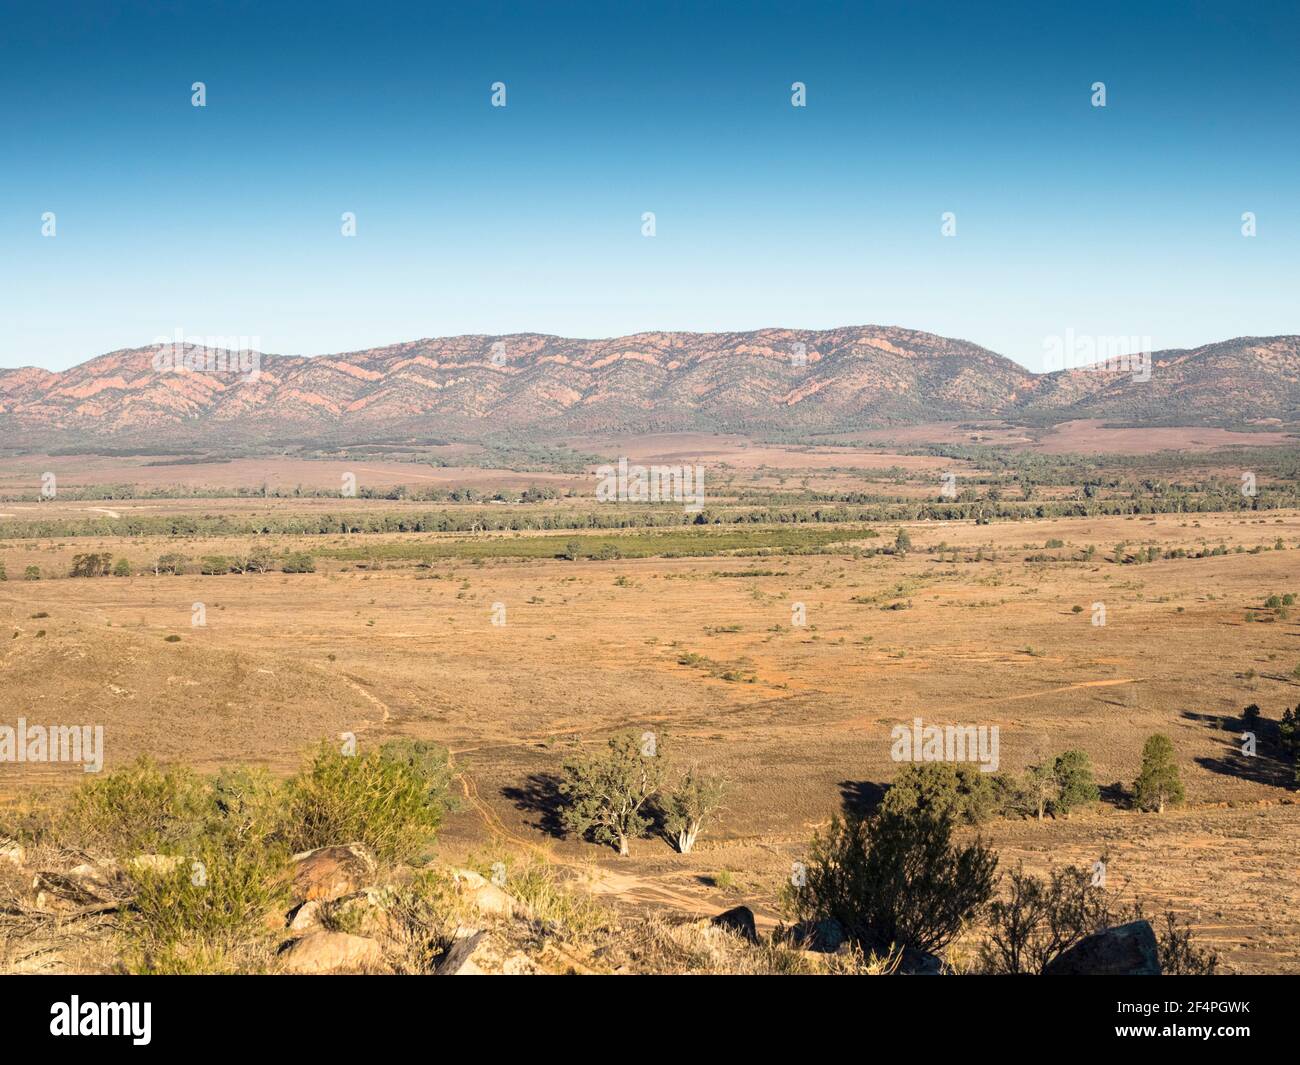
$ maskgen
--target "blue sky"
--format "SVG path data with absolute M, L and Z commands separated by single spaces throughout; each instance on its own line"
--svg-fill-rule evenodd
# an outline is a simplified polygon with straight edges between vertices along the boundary
M 0 3 L 0 366 L 62 367 L 172 333 L 258 337 L 263 351 L 313 355 L 436 335 L 536 331 L 594 338 L 655 329 L 719 330 L 891 323 L 969 339 L 1040 369 L 1047 335 L 1149 336 L 1157 348 L 1300 330 L 1300 17 L 1295 4 L 567 3 L 528 4 L 120 3 Z M 793 81 L 807 83 L 807 108 L 789 105 Z M 192 82 L 207 83 L 207 107 L 191 107 Z M 1106 82 L 1107 107 L 1090 106 L 1092 82 Z M 340 236 L 342 212 L 357 214 L 357 237 Z M 507 84 L 507 107 L 489 106 L 494 81 Z M 41 215 L 56 213 L 57 237 L 41 237 Z M 942 213 L 957 215 L 956 237 L 940 236 Z M 1256 213 L 1258 236 L 1241 236 L 1244 211 Z M 656 213 L 656 236 L 640 235 L 644 211 Z

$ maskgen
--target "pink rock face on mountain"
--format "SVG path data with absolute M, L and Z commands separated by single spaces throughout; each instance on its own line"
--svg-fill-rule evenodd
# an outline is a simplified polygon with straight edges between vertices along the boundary
M 310 357 L 245 354 L 245 361 L 207 352 L 221 369 L 158 369 L 158 348 L 115 351 L 58 374 L 31 367 L 0 371 L 0 445 L 30 448 L 93 442 L 137 446 L 325 440 L 477 438 L 509 431 L 539 439 L 572 433 L 688 429 L 815 432 L 953 419 L 1021 419 L 1042 422 L 1097 418 L 1140 424 L 1292 424 L 1300 418 L 1300 348 L 1297 337 L 1242 338 L 1193 349 L 1153 353 L 1148 379 L 1117 371 L 1072 370 L 1039 375 L 975 344 L 895 327 L 862 326 L 817 331 L 767 329 L 744 333 L 649 333 L 597 341 L 532 334 L 425 339 L 365 351 Z

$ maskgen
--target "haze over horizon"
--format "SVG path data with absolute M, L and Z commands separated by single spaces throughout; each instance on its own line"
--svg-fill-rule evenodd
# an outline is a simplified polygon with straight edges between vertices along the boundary
M 1289 5 L 1100 5 L 1060 12 L 1020 4 L 954 13 L 939 5 L 721 4 L 702 14 L 678 3 L 610 11 L 599 5 L 482 4 L 460 12 L 397 4 L 359 18 L 343 4 L 159 6 L 147 11 L 72 3 L 7 6 L 0 50 L 0 139 L 0 366 L 58 370 L 171 333 L 257 337 L 259 350 L 295 356 L 361 350 L 426 337 L 537 332 L 572 338 L 888 324 L 968 341 L 1043 371 L 1045 336 L 1149 336 L 1154 349 L 1189 348 L 1235 337 L 1295 334 L 1300 210 L 1286 175 L 1296 172 L 1300 82 L 1292 63 L 1300 17 Z M 342 213 L 356 213 L 357 236 L 340 235 Z M 807 107 L 791 107 L 793 82 L 806 84 Z M 507 107 L 490 106 L 493 83 L 505 82 Z M 57 237 L 41 236 L 43 213 L 56 213 Z M 206 84 L 206 107 L 190 106 L 194 81 Z M 1106 83 L 1107 107 L 1090 104 L 1095 81 Z M 1242 236 L 1242 213 L 1256 215 L 1257 236 Z M 956 215 L 956 236 L 940 235 L 943 213 Z M 655 212 L 655 237 L 642 236 L 643 213 Z

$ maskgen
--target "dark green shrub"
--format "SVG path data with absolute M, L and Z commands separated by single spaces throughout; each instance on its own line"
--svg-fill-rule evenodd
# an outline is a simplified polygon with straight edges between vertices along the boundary
M 1057 783 L 1057 791 L 1050 804 L 1053 815 L 1061 814 L 1065 815 L 1077 807 L 1097 803 L 1100 799 L 1100 791 L 1093 778 L 1093 774 L 1088 755 L 1083 750 L 1073 749 L 1064 752 L 1055 759 L 1053 773 Z
M 951 816 L 919 808 L 905 813 L 884 812 L 869 818 L 834 819 L 826 835 L 813 838 L 805 882 L 792 896 L 793 910 L 799 919 L 812 922 L 834 917 L 844 929 L 850 941 L 869 954 L 883 955 L 904 947 L 933 952 L 943 948 L 982 911 L 993 892 L 997 856 L 977 840 L 963 849 L 953 845 Z
M 1141 772 L 1134 785 L 1134 798 L 1138 809 L 1163 813 L 1166 805 L 1180 803 L 1184 797 L 1184 789 L 1181 780 L 1172 742 L 1168 737 L 1162 734 L 1155 734 L 1148 738 L 1143 748 Z

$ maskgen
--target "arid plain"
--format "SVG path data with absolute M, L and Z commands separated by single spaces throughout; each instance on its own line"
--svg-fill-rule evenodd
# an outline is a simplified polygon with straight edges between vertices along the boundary
M 557 516 L 555 531 L 296 534 L 15 535 L 17 524 L 0 533 L 0 620 L 9 631 L 0 665 L 0 719 L 67 720 L 69 709 L 103 726 L 109 768 L 144 754 L 206 768 L 244 762 L 290 771 L 313 742 L 351 732 L 363 743 L 399 736 L 438 740 L 453 751 L 462 801 L 439 840 L 450 855 L 505 848 L 539 851 L 579 872 L 587 888 L 626 905 L 706 912 L 744 901 L 769 923 L 779 919 L 778 892 L 814 830 L 842 809 L 872 805 L 896 774 L 889 730 L 910 722 L 999 726 L 1001 768 L 1015 772 L 1071 747 L 1090 754 L 1104 802 L 1064 820 L 996 819 L 982 829 L 1009 868 L 1107 861 L 1112 890 L 1187 919 L 1229 972 L 1300 972 L 1300 811 L 1286 766 L 1263 739 L 1256 758 L 1241 755 L 1242 709 L 1257 703 L 1267 729 L 1300 700 L 1300 618 L 1267 606 L 1269 597 L 1300 591 L 1300 511 L 1290 509 L 969 520 L 934 520 L 568 529 L 562 516 L 594 511 L 591 471 L 419 466 L 404 462 L 261 460 L 145 469 L 139 460 L 33 457 L 4 459 L 0 521 L 188 517 L 490 511 L 493 491 L 550 485 L 560 497 L 528 506 Z M 554 824 L 554 776 L 572 751 L 626 727 L 655 732 L 669 758 L 704 765 L 730 782 L 723 816 L 693 854 L 681 855 L 656 836 L 634 842 L 631 857 L 561 835 Z M 570 442 L 577 451 L 707 463 L 719 508 L 746 506 L 746 492 L 877 490 L 899 498 L 936 499 L 943 470 L 973 484 L 990 473 L 976 459 L 707 439 L 691 436 Z M 302 496 L 25 500 L 39 468 L 58 468 L 61 485 L 336 486 L 345 471 L 372 486 L 474 486 L 486 498 L 465 503 Z M 1158 816 L 1110 802 L 1136 777 L 1143 741 L 1156 731 L 1173 738 L 1188 800 Z M 154 575 L 160 555 L 234 556 L 258 546 L 313 555 L 316 572 Z M 0 794 L 74 784 L 78 768 L 0 765 Z M 90 550 L 130 560 L 132 577 L 67 578 L 74 556 Z M 1155 551 L 1143 564 L 1115 560 L 1119 544 Z M 1075 486 L 1043 483 L 1037 499 L 1067 498 Z M 1217 450 L 1205 460 L 1220 476 L 1236 477 Z M 904 528 L 910 549 L 887 551 Z

